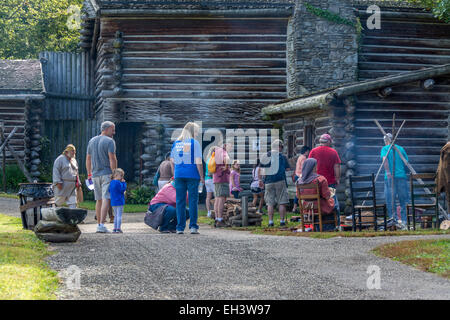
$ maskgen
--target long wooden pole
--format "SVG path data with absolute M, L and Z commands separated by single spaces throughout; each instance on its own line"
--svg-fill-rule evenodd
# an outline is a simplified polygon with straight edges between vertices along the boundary
M 392 177 L 391 195 L 392 207 L 391 205 L 392 212 L 391 210 L 393 217 L 395 214 L 396 219 L 393 221 L 397 221 L 398 217 L 397 215 L 395 203 L 396 203 L 395 194 L 395 153 L 394 151 L 392 155 L 393 157 L 393 161 L 391 177 Z M 394 136 L 395 128 L 395 113 L 393 114 L 392 123 L 392 136 Z M 395 149 L 395 144 L 393 144 L 393 145 Z M 402 223 L 404 223 L 403 220 Z
M 4 151 L 3 150 L 7 144 L 8 142 L 13 136 L 17 130 L 17 127 L 13 127 L 15 128 L 9 133 L 8 137 L 5 138 L 7 139 L 4 139 L 0 147 L 0 151 Z

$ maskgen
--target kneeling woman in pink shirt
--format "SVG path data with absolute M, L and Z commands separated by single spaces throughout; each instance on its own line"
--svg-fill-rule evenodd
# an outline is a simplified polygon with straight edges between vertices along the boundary
M 163 186 L 151 201 L 149 205 L 149 210 L 153 212 L 157 210 L 161 206 L 167 205 L 166 209 L 164 210 L 164 214 L 162 223 L 159 228 L 160 233 L 176 233 L 177 218 L 176 209 L 176 190 L 174 186 L 174 182 L 173 177 L 168 183 Z M 190 219 L 189 218 L 189 211 L 186 207 L 186 220 Z

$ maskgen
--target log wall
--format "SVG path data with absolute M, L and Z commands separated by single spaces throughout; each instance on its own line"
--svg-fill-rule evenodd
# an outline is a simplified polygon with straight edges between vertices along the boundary
M 254 18 L 250 19 L 228 18 L 175 18 L 166 19 L 146 18 L 140 19 L 102 18 L 100 28 L 100 36 L 97 43 L 97 56 L 95 70 L 96 95 L 95 114 L 99 121 L 106 121 L 142 123 L 137 139 L 142 145 L 134 151 L 141 154 L 134 163 L 135 177 L 146 184 L 150 184 L 157 167 L 172 144 L 170 139 L 173 131 L 182 128 L 187 121 L 203 121 L 204 129 L 211 128 L 224 129 L 228 127 L 272 127 L 260 119 L 260 109 L 265 105 L 286 98 L 286 40 L 287 18 Z M 244 167 L 243 184 L 251 179 L 251 166 Z M 144 172 L 143 178 L 138 171 Z
M 240 121 L 243 112 L 256 121 L 259 116 L 259 109 L 268 103 L 286 98 L 286 33 L 287 19 L 178 19 L 102 19 L 96 70 L 97 96 L 97 108 L 103 108 L 103 117 L 123 121 L 145 121 L 161 116 L 164 122 L 170 120 L 184 122 L 191 118 L 193 114 L 200 114 L 203 122 L 216 117 L 217 109 L 220 109 L 225 121 Z M 102 102 L 109 98 L 108 104 Z M 122 32 L 118 38 L 117 31 Z M 185 110 L 190 110 L 187 116 Z
M 6 137 L 15 127 L 19 127 L 14 136 L 10 141 L 11 144 L 20 157 L 20 158 L 24 158 L 24 153 L 25 145 L 24 141 L 25 135 L 24 136 L 25 116 L 25 101 L 0 101 L 0 119 L 4 124 L 5 132 Z M 14 163 L 14 158 L 10 153 L 7 148 L 6 157 L 8 163 Z M 0 161 L 2 161 L 2 157 L 0 157 Z M 0 152 L 0 156 L 2 155 Z
M 358 74 L 359 80 L 371 79 L 434 66 L 450 63 L 450 24 L 445 23 L 418 9 L 382 9 L 381 20 L 381 29 L 370 30 L 365 27 L 362 34 L 358 59 Z M 363 27 L 368 16 L 365 12 L 367 6 L 359 8 L 362 13 L 360 16 Z M 391 16 L 382 13 L 391 11 L 404 14 Z M 420 14 L 414 16 L 411 14 Z

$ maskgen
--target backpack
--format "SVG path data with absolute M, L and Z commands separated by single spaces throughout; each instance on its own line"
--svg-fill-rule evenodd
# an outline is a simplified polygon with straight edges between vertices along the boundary
M 208 163 L 208 173 L 211 174 L 215 173 L 216 171 L 216 165 L 215 156 L 215 152 L 212 152 L 211 158 L 210 159 Z
M 168 204 L 161 206 L 154 211 L 148 210 L 144 218 L 144 220 L 145 224 L 151 227 L 156 230 L 158 230 L 158 227 L 162 225 L 165 210 L 168 205 L 166 205 Z

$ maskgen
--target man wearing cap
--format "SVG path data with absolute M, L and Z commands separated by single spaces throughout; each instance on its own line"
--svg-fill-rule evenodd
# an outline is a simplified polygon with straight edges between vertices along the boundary
M 393 162 L 395 147 L 402 155 L 408 161 L 407 155 L 404 149 L 396 143 L 389 153 L 389 156 L 387 153 L 392 142 L 392 134 L 388 133 L 383 137 L 385 145 L 381 150 L 381 160 L 384 160 L 387 156 L 387 161 L 384 162 L 385 173 L 384 182 L 384 192 L 389 218 L 393 218 L 394 222 L 398 223 L 397 213 L 395 209 L 395 214 L 393 214 L 392 205 L 392 180 L 394 180 L 394 204 L 397 197 L 400 204 L 401 210 L 401 224 L 402 228 L 406 228 L 406 208 L 409 198 L 407 178 L 406 173 L 406 167 L 398 154 L 395 154 L 395 170 L 393 173 Z
M 332 140 L 331 136 L 328 134 L 322 134 L 319 140 L 320 145 L 316 148 L 312 149 L 309 155 L 309 158 L 313 158 L 317 160 L 317 174 L 324 176 L 327 180 L 328 186 L 335 189 L 340 182 L 340 178 L 341 172 L 340 167 L 341 161 L 337 151 L 335 149 L 331 148 Z M 335 202 L 335 207 L 338 213 L 338 226 L 340 223 L 340 211 L 339 204 L 336 194 L 333 198 Z
M 262 174 L 263 178 L 260 182 L 260 187 L 262 188 L 264 182 L 265 190 L 264 199 L 268 207 L 269 227 L 274 227 L 273 216 L 275 207 L 278 203 L 280 216 L 280 226 L 285 226 L 286 206 L 289 202 L 289 198 L 287 188 L 286 176 L 285 171 L 290 169 L 288 161 L 285 155 L 282 154 L 283 146 L 283 142 L 277 138 L 276 140 L 272 142 L 271 148 L 271 152 L 268 153 L 266 159 L 261 159 L 261 166 L 264 170 Z
M 88 179 L 92 179 L 94 184 L 94 194 L 96 202 L 96 216 L 98 224 L 97 228 L 97 232 L 102 233 L 109 233 L 109 231 L 104 225 L 110 205 L 109 183 L 110 185 L 112 171 L 117 168 L 116 146 L 114 141 L 112 138 L 115 133 L 115 126 L 113 122 L 109 121 L 106 121 L 101 124 L 101 134 L 92 138 L 89 142 L 87 149 L 86 163 L 86 167 L 88 175 Z
M 56 206 L 62 206 L 65 202 L 68 207 L 73 209 L 76 208 L 77 202 L 77 187 L 79 186 L 78 169 L 78 165 L 75 157 L 76 151 L 75 146 L 71 144 L 68 144 L 62 154 L 55 160 L 53 167 L 53 184 Z

